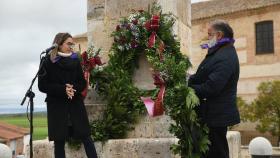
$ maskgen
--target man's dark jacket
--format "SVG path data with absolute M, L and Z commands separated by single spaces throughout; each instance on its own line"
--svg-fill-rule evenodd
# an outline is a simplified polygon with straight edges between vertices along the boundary
M 200 100 L 200 104 L 197 110 L 198 114 L 202 121 L 206 123 L 210 127 L 220 127 L 231 126 L 240 123 L 240 118 L 236 103 L 237 89 L 237 85 L 239 77 L 239 62 L 237 54 L 235 49 L 232 44 L 226 44 L 215 48 L 209 49 L 207 54 L 205 58 L 199 66 L 197 72 L 191 76 L 188 82 L 189 86 L 193 88 Z

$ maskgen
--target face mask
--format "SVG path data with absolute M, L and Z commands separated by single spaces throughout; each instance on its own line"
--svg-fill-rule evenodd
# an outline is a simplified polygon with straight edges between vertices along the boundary
M 217 41 L 216 36 L 212 36 L 214 37 L 208 41 L 208 47 L 211 48 L 217 44 Z

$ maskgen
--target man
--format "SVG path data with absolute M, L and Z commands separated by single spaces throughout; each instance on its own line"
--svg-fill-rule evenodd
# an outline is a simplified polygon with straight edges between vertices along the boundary
M 195 91 L 200 100 L 200 104 L 196 110 L 200 118 L 202 123 L 206 123 L 209 128 L 209 139 L 211 143 L 209 147 L 209 150 L 205 157 L 208 158 L 229 158 L 229 151 L 226 137 L 227 127 L 240 123 L 240 118 L 236 103 L 237 84 L 239 77 L 239 63 L 237 54 L 234 46 L 233 31 L 227 22 L 219 20 L 210 23 L 208 30 L 208 36 L 209 42 L 201 47 L 208 48 L 208 52 L 205 58 L 199 66 L 197 71 L 194 75 L 190 76 L 188 83 Z

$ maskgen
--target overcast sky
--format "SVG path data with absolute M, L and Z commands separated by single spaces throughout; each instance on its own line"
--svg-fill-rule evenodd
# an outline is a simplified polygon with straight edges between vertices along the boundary
M 45 49 L 49 47 L 56 33 L 61 32 L 68 32 L 73 35 L 83 33 L 87 31 L 87 23 L 86 19 L 87 11 L 87 0 L 1 0 L 0 3 L 0 78 L 0 106 L 5 105 L 19 105 L 29 85 L 37 70 L 39 62 L 39 54 Z M 45 95 L 39 92 L 37 86 L 37 81 L 36 81 L 33 89 L 36 94 L 35 101 L 35 107 L 44 106 L 44 101 Z M 192 0 L 192 2 L 201 1 L 199 0 Z

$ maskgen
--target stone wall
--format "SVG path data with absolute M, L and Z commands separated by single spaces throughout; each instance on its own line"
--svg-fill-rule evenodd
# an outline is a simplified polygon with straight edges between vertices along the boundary
M 240 74 L 240 78 L 238 86 L 238 95 L 244 98 L 249 102 L 253 100 L 257 95 L 257 87 L 261 81 L 265 81 L 272 80 L 276 80 L 280 79 L 280 73 L 279 69 L 280 59 L 280 45 L 277 43 L 280 43 L 280 19 L 278 18 L 280 15 L 279 5 L 278 5 L 247 11 L 233 13 L 221 16 L 218 16 L 201 20 L 192 20 L 192 32 L 193 36 L 192 41 L 192 49 L 191 60 L 194 65 L 194 71 L 198 65 L 203 59 L 206 53 L 206 50 L 201 50 L 199 46 L 207 37 L 207 25 L 211 20 L 218 19 L 223 19 L 229 22 L 233 29 L 235 34 L 236 43 L 235 44 L 238 54 L 241 66 Z M 275 50 L 274 54 L 260 55 L 256 55 L 255 44 L 255 22 L 267 21 L 265 20 L 273 20 L 274 26 L 274 44 Z

